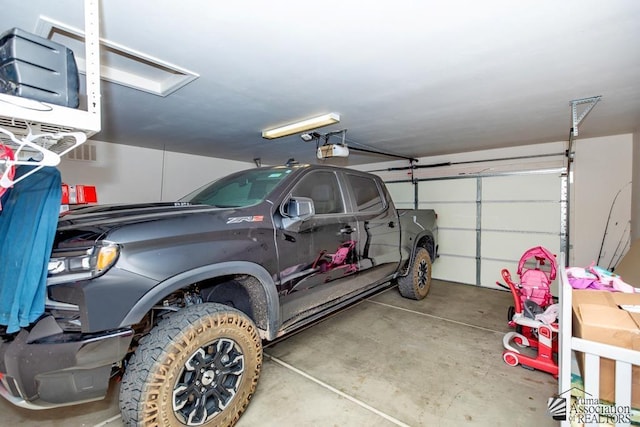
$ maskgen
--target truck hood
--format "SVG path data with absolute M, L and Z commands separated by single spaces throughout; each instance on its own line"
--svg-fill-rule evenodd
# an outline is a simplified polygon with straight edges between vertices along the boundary
M 145 238 L 164 237 L 193 231 L 194 226 L 199 226 L 210 230 L 223 228 L 238 209 L 231 208 L 217 208 L 206 205 L 191 205 L 181 202 L 157 203 L 93 206 L 77 208 L 64 213 L 60 215 L 54 247 L 58 249 L 91 245 L 97 240 L 107 238 L 119 241 L 136 240 L 139 236 L 140 231 L 144 229 Z M 183 220 L 186 215 L 190 220 Z
M 187 203 L 177 202 L 159 202 L 157 203 L 131 204 L 105 205 L 86 206 L 73 209 L 65 212 L 60 215 L 57 228 L 62 229 L 69 226 L 88 225 L 114 225 L 142 221 L 146 221 L 169 215 L 175 215 L 190 211 L 215 210 L 223 210 L 205 205 L 191 205 Z

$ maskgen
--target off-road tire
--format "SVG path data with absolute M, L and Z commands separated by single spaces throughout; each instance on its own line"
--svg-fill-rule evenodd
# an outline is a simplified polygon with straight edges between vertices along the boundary
M 429 291 L 431 283 L 432 262 L 429 253 L 426 248 L 418 247 L 416 253 L 407 275 L 403 276 L 398 279 L 398 288 L 400 293 L 403 297 L 416 300 L 420 300 L 426 297 Z
M 221 304 L 206 303 L 187 307 L 166 317 L 144 337 L 129 362 L 122 380 L 120 395 L 120 408 L 125 425 L 169 427 L 192 425 L 217 426 L 233 426 L 247 406 L 256 388 L 262 364 L 262 344 L 256 326 L 244 313 Z M 197 415 L 189 421 L 185 415 Z M 207 395 L 207 399 L 197 400 L 202 395 Z M 213 400 L 215 407 L 208 406 Z M 214 396 L 210 393 L 221 393 Z

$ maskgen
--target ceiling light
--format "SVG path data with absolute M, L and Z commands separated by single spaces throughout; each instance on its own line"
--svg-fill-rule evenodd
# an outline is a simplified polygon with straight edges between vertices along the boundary
M 290 135 L 301 132 L 325 126 L 336 123 L 340 121 L 340 115 L 337 113 L 329 113 L 324 115 L 304 120 L 283 126 L 263 131 L 262 133 L 262 137 L 268 139 L 272 139 Z

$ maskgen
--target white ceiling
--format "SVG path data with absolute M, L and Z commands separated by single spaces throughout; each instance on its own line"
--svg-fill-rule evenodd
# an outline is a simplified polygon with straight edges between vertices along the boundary
M 165 97 L 110 83 L 102 84 L 103 118 L 102 132 L 94 139 L 244 161 L 260 157 L 264 163 L 278 164 L 293 156 L 299 161 L 315 163 L 315 146 L 294 135 L 270 141 L 261 138 L 261 130 L 328 112 L 340 113 L 342 121 L 320 132 L 347 129 L 348 145 L 387 151 L 417 157 L 546 142 L 567 140 L 571 124 L 570 100 L 600 95 L 602 99 L 579 128 L 579 138 L 634 132 L 640 125 L 640 0 L 602 0 L 369 1 L 342 0 L 308 1 L 278 0 L 212 1 L 200 0 L 105 0 L 101 2 L 101 34 L 103 38 L 199 74 L 199 78 Z M 83 29 L 83 2 L 79 0 L 1 0 L 0 31 L 14 27 L 35 32 L 40 15 Z M 352 153 L 346 163 L 355 164 L 383 161 L 384 157 Z

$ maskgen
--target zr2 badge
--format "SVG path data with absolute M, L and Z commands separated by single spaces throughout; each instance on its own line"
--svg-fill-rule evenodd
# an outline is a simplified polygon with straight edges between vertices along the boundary
M 264 217 L 263 215 L 259 215 L 255 216 L 251 216 L 233 217 L 228 218 L 226 224 L 236 224 L 244 222 L 262 222 Z

